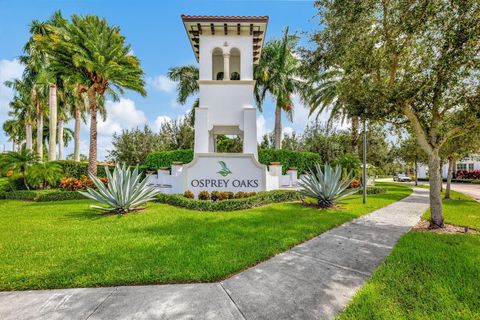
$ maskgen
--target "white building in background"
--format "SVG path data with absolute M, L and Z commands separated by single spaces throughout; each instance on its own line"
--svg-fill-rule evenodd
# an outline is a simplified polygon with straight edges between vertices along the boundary
M 196 58 L 199 63 L 199 79 L 200 103 L 195 112 L 194 160 L 187 164 L 173 164 L 170 170 L 162 169 L 155 175 L 150 176 L 151 183 L 157 185 L 164 193 L 182 193 L 188 189 L 196 195 L 201 191 L 251 191 L 255 192 L 297 186 L 297 169 L 288 170 L 287 174 L 283 176 L 281 164 L 273 163 L 268 167 L 258 163 L 256 115 L 257 110 L 254 104 L 254 92 L 253 65 L 259 61 L 268 23 L 268 16 L 192 16 L 182 15 L 183 23 Z M 243 145 L 242 153 L 216 153 L 217 135 L 235 135 L 241 138 Z
M 456 172 L 462 170 L 472 171 L 475 170 L 480 170 L 480 154 L 476 154 L 456 162 L 454 170 L 454 175 L 456 175 Z M 424 165 L 418 165 L 418 178 L 424 178 L 428 177 L 428 166 Z M 442 166 L 442 178 L 446 179 L 448 175 L 448 163 Z

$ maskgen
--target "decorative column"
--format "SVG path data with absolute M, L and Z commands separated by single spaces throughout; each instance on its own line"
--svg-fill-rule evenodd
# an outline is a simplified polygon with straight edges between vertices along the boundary
M 224 81 L 230 80 L 230 72 L 229 68 L 230 60 L 230 54 L 228 53 L 226 53 L 223 55 L 224 59 Z

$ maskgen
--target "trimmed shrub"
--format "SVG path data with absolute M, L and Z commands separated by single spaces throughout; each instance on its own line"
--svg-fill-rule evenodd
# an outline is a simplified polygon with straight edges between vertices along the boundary
M 42 202 L 58 201 L 73 200 L 80 200 L 85 199 L 87 198 L 78 192 L 74 191 L 56 191 L 54 192 L 50 192 L 42 194 L 38 196 L 37 201 Z
M 314 163 L 321 163 L 322 160 L 319 154 L 315 153 L 288 150 L 266 149 L 259 149 L 258 154 L 259 162 L 268 166 L 272 162 L 281 162 L 284 174 L 289 168 L 293 167 L 297 168 L 299 174 L 307 172 L 309 168 L 313 167 Z M 186 150 L 177 150 L 157 152 L 153 152 L 148 155 L 145 162 L 145 167 L 149 170 L 156 170 L 162 167 L 170 167 L 173 162 L 190 163 L 193 159 L 193 150 L 188 149 Z
M 61 179 L 59 185 L 61 189 L 69 191 L 85 190 L 88 188 L 94 188 L 95 186 L 93 182 L 90 178 L 84 176 L 80 179 L 72 178 L 65 178 Z M 104 184 L 108 184 L 108 179 L 105 177 L 100 178 L 100 179 Z
M 217 198 L 219 201 L 226 200 L 229 198 L 228 193 L 223 191 L 222 192 L 218 192 L 218 198 Z
M 287 150 L 279 149 L 281 150 L 273 149 L 259 149 L 258 152 L 259 161 L 260 163 L 268 165 L 272 162 L 279 162 L 283 165 L 282 170 L 284 174 L 291 167 L 296 167 L 300 175 L 308 171 L 308 169 L 313 167 L 315 163 L 321 163 L 322 161 L 320 155 L 316 153 Z
M 219 192 L 217 191 L 212 191 L 211 194 L 211 200 L 213 201 L 217 201 L 219 198 Z
M 170 167 L 173 162 L 177 162 L 188 163 L 193 160 L 193 149 L 187 149 L 185 150 L 177 150 L 158 152 L 153 152 L 148 155 L 145 161 L 144 166 L 149 170 L 156 170 L 161 167 Z
M 191 190 L 186 190 L 183 195 L 183 197 L 191 199 L 194 199 L 194 196 L 193 192 L 189 191 Z
M 29 190 L 16 190 L 18 191 L 4 192 L 3 197 L 3 199 L 14 200 L 29 200 L 33 201 L 37 198 L 37 194 L 35 191 Z
M 246 193 L 241 191 L 237 192 L 234 196 L 235 199 L 241 199 L 246 197 Z
M 246 197 L 251 197 L 256 195 L 258 193 L 254 192 L 247 192 L 246 195 Z
M 157 202 L 199 211 L 229 211 L 242 210 L 274 203 L 297 201 L 301 199 L 301 195 L 297 191 L 287 190 L 274 190 L 276 191 L 264 192 L 260 192 L 253 196 L 241 199 L 230 199 L 222 201 L 202 201 L 190 199 L 180 195 L 159 194 L 157 197 Z M 224 192 L 219 192 L 219 197 Z
M 201 200 L 209 200 L 210 198 L 210 193 L 207 191 L 201 191 L 198 195 L 198 199 Z
M 367 187 L 367 194 L 383 194 L 387 193 L 387 189 L 382 187 Z M 363 189 L 359 189 L 358 192 L 358 194 L 363 194 Z

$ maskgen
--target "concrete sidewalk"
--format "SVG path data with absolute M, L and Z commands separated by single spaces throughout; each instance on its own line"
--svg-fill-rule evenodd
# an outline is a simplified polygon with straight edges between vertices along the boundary
M 0 292 L 0 319 L 6 320 L 13 319 L 331 319 L 343 309 L 351 298 L 388 254 L 399 238 L 413 227 L 428 207 L 428 190 L 416 188 L 409 197 L 331 230 L 284 253 L 219 283 L 112 287 L 11 292 Z

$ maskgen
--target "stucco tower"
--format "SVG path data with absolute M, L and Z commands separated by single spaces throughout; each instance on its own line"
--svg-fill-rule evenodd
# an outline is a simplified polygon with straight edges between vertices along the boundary
M 256 111 L 253 93 L 255 83 L 253 79 L 253 65 L 259 61 L 260 56 L 268 21 L 268 16 L 194 16 L 182 15 L 182 19 L 199 66 L 200 106 L 195 111 L 195 139 L 194 150 L 195 154 L 216 153 L 216 135 L 239 135 L 243 142 L 243 154 L 253 154 L 257 159 L 257 142 Z

